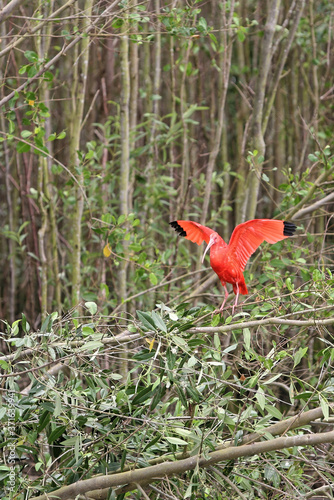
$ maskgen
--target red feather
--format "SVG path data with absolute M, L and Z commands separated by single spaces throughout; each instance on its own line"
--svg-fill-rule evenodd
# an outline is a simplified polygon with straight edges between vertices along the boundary
M 204 241 L 209 244 L 210 236 L 214 231 L 211 229 L 198 223 L 191 221 L 186 221 L 180 220 L 169 223 L 179 234 L 187 239 L 199 245 Z
M 293 223 L 279 220 L 263 219 L 257 219 L 248 221 L 237 226 L 234 230 L 228 246 L 224 241 L 216 232 L 207 227 L 192 221 L 184 221 L 180 220 L 169 223 L 180 235 L 193 242 L 200 245 L 204 240 L 208 245 L 203 257 L 204 258 L 206 252 L 210 247 L 210 262 L 211 266 L 218 276 L 225 290 L 225 299 L 220 309 L 221 312 L 226 302 L 228 294 L 226 287 L 226 282 L 232 284 L 236 299 L 233 308 L 233 312 L 237 304 L 239 293 L 246 295 L 248 293 L 243 274 L 247 261 L 263 241 L 273 244 L 290 236 L 295 232 L 296 227 Z

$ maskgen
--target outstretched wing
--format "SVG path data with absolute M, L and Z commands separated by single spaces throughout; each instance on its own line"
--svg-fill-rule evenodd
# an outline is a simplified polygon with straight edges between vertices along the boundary
M 184 237 L 189 240 L 200 245 L 204 241 L 209 244 L 210 236 L 214 231 L 211 229 L 198 223 L 191 221 L 187 221 L 179 220 L 168 223 L 179 233 L 179 235 Z
M 249 258 L 255 251 L 263 241 L 273 244 L 290 236 L 292 236 L 296 229 L 296 225 L 290 222 L 278 220 L 262 219 L 257 219 L 248 221 L 237 226 L 233 232 L 228 246 L 231 252 L 235 254 L 240 264 L 241 271 L 243 271 Z

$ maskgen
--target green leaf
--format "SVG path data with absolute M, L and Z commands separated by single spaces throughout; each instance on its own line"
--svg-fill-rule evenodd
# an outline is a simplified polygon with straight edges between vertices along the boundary
M 264 385 L 268 385 L 272 383 L 274 381 L 282 376 L 282 373 L 279 373 L 275 375 L 269 379 L 265 381 L 261 381 L 262 384 Z
M 54 76 L 50 71 L 46 71 L 43 73 L 43 77 L 44 81 L 51 82 L 53 81 L 54 77 Z
M 22 130 L 21 135 L 22 138 L 27 138 L 31 136 L 32 134 L 32 132 L 28 130 Z
M 76 462 L 80 461 L 79 460 L 79 453 L 81 446 L 81 437 L 82 436 L 78 435 L 75 437 L 74 450 L 74 454 Z
M 0 360 L 0 366 L 3 370 L 7 371 L 8 370 L 10 365 L 4 360 Z M 1 422 L 1 418 L 0 416 L 0 420 Z
M 176 389 L 181 402 L 186 409 L 188 407 L 187 400 L 187 399 L 182 389 L 183 388 L 177 387 Z
M 28 333 L 30 330 L 30 326 L 27 320 L 25 315 L 24 314 L 23 312 L 22 314 L 22 328 L 25 333 Z
M 200 17 L 199 21 L 198 22 L 198 27 L 199 31 L 204 32 L 206 32 L 208 28 L 206 19 L 204 17 Z
M 118 226 L 119 225 L 123 224 L 126 219 L 126 216 L 123 214 L 119 216 L 117 222 Z
M 39 420 L 39 423 L 37 429 L 37 433 L 39 433 L 49 424 L 51 417 L 50 412 L 47 410 L 45 410 L 42 414 Z
M 142 349 L 142 350 L 134 355 L 132 359 L 136 360 L 137 361 L 146 361 L 154 357 L 155 356 L 155 352 L 154 350 L 150 351 L 147 349 Z
M 191 386 L 187 386 L 186 389 L 186 391 L 189 397 L 193 399 L 196 403 L 200 403 L 200 398 L 201 400 L 200 394 L 196 389 Z
M 216 350 L 220 351 L 221 349 L 221 344 L 219 336 L 220 335 L 216 332 L 215 331 L 214 338 L 214 345 L 216 349 Z
M 48 443 L 50 444 L 57 440 L 65 431 L 66 430 L 66 426 L 63 425 L 63 426 L 58 427 L 54 430 L 52 431 L 48 437 Z
M 167 327 L 163 320 L 158 314 L 153 311 L 152 312 L 152 320 L 153 320 L 155 325 L 157 328 L 165 333 L 167 333 Z
M 271 483 L 277 488 L 280 484 L 280 477 L 277 471 L 274 467 L 269 464 L 266 464 L 264 470 L 265 474 L 264 475 L 265 479 Z
M 153 384 L 151 384 L 147 387 L 146 387 L 137 393 L 133 399 L 132 404 L 135 405 L 141 404 L 146 401 L 152 397 L 154 393 L 152 390 Z
M 281 412 L 274 406 L 268 404 L 265 406 L 265 410 L 269 413 L 268 414 L 279 420 L 282 420 L 283 418 L 283 416 Z
M 225 349 L 224 348 L 223 353 L 227 353 L 232 351 L 236 349 L 238 347 L 238 343 L 234 344 L 233 344 L 229 346 Z
M 82 335 L 84 336 L 93 335 L 95 333 L 94 329 L 87 325 L 84 325 L 82 328 Z
M 211 322 L 211 326 L 214 327 L 218 326 L 219 322 L 220 324 L 221 315 L 219 314 L 215 314 L 212 319 Z
M 181 337 L 177 335 L 173 335 L 173 340 L 175 343 L 177 345 L 181 347 L 185 347 L 187 344 L 187 342 Z
M 291 279 L 289 276 L 286 280 L 286 285 L 289 291 L 292 292 L 294 290 L 294 286 L 291 281 Z
M 95 153 L 94 152 L 92 149 L 90 152 L 89 150 L 85 156 L 85 160 L 88 160 L 93 158 Z
M 245 34 L 242 30 L 238 30 L 238 31 L 237 35 L 240 42 L 243 42 L 245 39 Z
M 120 466 L 121 471 L 123 471 L 123 470 L 125 463 L 127 455 L 127 451 L 128 450 L 124 449 L 122 455 Z
M 307 352 L 308 351 L 308 347 L 302 348 L 301 346 L 298 351 L 295 353 L 293 357 L 294 361 L 294 367 L 298 365 L 299 364 L 301 360 Z
M 85 305 L 89 311 L 91 315 L 92 315 L 96 314 L 97 310 L 97 304 L 94 302 L 85 302 Z
M 250 349 L 250 345 L 251 335 L 249 328 L 244 328 L 243 331 L 244 340 L 247 351 L 248 350 Z
M 81 351 L 91 351 L 96 350 L 104 346 L 104 345 L 102 342 L 93 340 L 95 341 L 90 341 L 86 342 L 83 346 L 80 346 L 78 350 Z
M 161 401 L 163 396 L 164 395 L 166 391 L 164 386 L 160 383 L 157 387 L 155 391 L 154 396 L 151 403 L 150 408 L 151 413 Z
M 259 387 L 256 394 L 256 398 L 258 402 L 261 409 L 264 410 L 266 401 L 265 396 L 265 394 L 262 388 L 260 387 Z
M 19 74 L 21 75 L 27 72 L 27 71 L 29 67 L 29 65 L 23 65 L 19 70 Z
M 226 326 L 227 325 L 231 323 L 233 319 L 233 318 L 232 316 L 228 316 L 225 321 Z
M 327 400 L 320 395 L 319 394 L 319 399 L 321 408 L 323 412 L 324 418 L 325 421 L 329 419 L 329 406 Z
M 240 419 L 241 421 L 245 421 L 250 418 L 254 410 L 252 404 L 248 405 L 245 411 L 241 413 Z
M 45 319 L 40 329 L 41 333 L 50 333 L 51 328 L 53 323 L 53 319 L 52 315 L 48 315 Z
M 53 415 L 55 418 L 59 416 L 61 412 L 62 407 L 61 403 L 61 399 L 58 393 L 56 391 L 55 396 L 55 407 Z
M 149 277 L 151 284 L 155 286 L 156 285 L 158 284 L 158 279 L 155 274 L 151 272 L 149 275 Z
M 165 438 L 169 443 L 177 445 L 187 445 L 189 444 L 185 441 L 179 438 L 173 437 L 167 437 Z
M 156 327 L 154 322 L 149 313 L 137 310 L 136 312 L 139 319 L 145 328 L 149 330 L 156 330 Z
M 38 61 L 38 56 L 36 52 L 29 50 L 25 52 L 24 55 L 28 61 L 33 63 Z
M 21 321 L 21 319 L 14 321 L 11 327 L 11 335 L 15 336 L 16 335 L 19 333 L 19 326 L 18 326 Z
M 57 135 L 57 139 L 60 140 L 65 138 L 66 137 L 66 133 L 67 132 L 63 131 Z
M 187 363 L 188 367 L 190 368 L 196 365 L 198 361 L 195 356 L 192 355 L 189 359 Z
M 30 145 L 25 143 L 21 141 L 19 141 L 16 145 L 16 149 L 18 153 L 22 153 L 29 152 L 31 148 L 31 146 Z
M 290 383 L 289 391 L 289 395 L 291 403 L 294 404 L 294 396 L 295 392 L 293 382 Z

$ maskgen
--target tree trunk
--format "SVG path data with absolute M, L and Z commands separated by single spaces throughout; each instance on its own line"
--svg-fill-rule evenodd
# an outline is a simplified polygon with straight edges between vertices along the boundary
M 263 118 L 267 80 L 271 64 L 273 40 L 279 12 L 280 0 L 272 0 L 269 6 L 269 10 L 266 24 L 264 28 L 264 35 L 261 45 L 261 53 L 259 63 L 259 72 L 256 85 L 256 90 L 254 100 L 252 123 L 252 144 L 251 149 L 258 152 L 254 159 L 251 170 L 248 175 L 247 184 L 247 195 L 245 200 L 242 218 L 253 219 L 255 216 L 258 199 L 258 195 L 262 171 L 263 159 L 265 155 L 265 144 L 262 127 L 263 123 Z
M 76 49 L 73 54 L 74 58 L 72 88 L 71 92 L 72 108 L 71 113 L 73 118 L 71 123 L 70 136 L 70 164 L 72 168 L 73 175 L 75 175 L 78 183 L 74 188 L 76 201 L 71 222 L 73 234 L 72 241 L 72 274 L 71 278 L 72 284 L 72 294 L 71 296 L 72 306 L 78 307 L 78 313 L 81 313 L 80 301 L 81 295 L 80 291 L 81 285 L 81 269 L 82 219 L 84 204 L 84 191 L 83 175 L 78 154 L 80 148 L 81 128 L 83 120 L 84 106 L 84 99 L 87 79 L 89 59 L 89 44 L 90 38 L 88 36 L 81 39 L 80 47 L 76 44 Z M 85 0 L 84 10 L 85 14 L 82 23 L 81 29 L 83 30 L 89 25 L 93 4 L 93 0 Z
M 127 216 L 129 209 L 129 201 L 128 197 L 129 189 L 130 159 L 130 129 L 129 116 L 130 94 L 129 52 L 128 28 L 127 13 L 125 13 L 124 31 L 121 36 L 120 51 L 121 77 L 121 105 L 120 109 L 121 117 L 121 165 L 119 197 L 120 200 L 119 207 L 120 214 Z M 128 266 L 127 257 L 128 242 L 124 240 L 123 245 L 125 260 L 121 260 L 118 276 L 118 282 L 119 290 L 118 295 L 121 303 L 127 298 L 127 270 Z M 126 312 L 126 304 L 123 304 L 122 309 Z

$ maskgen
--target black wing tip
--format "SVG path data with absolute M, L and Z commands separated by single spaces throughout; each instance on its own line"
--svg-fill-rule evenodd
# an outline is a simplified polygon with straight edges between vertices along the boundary
M 294 232 L 295 232 L 297 227 L 294 223 L 287 221 L 283 221 L 284 227 L 283 232 L 284 236 L 293 236 Z
M 187 234 L 185 230 L 179 225 L 177 221 L 173 221 L 168 223 L 174 228 L 176 232 L 178 232 L 180 236 L 184 237 L 188 235 Z

